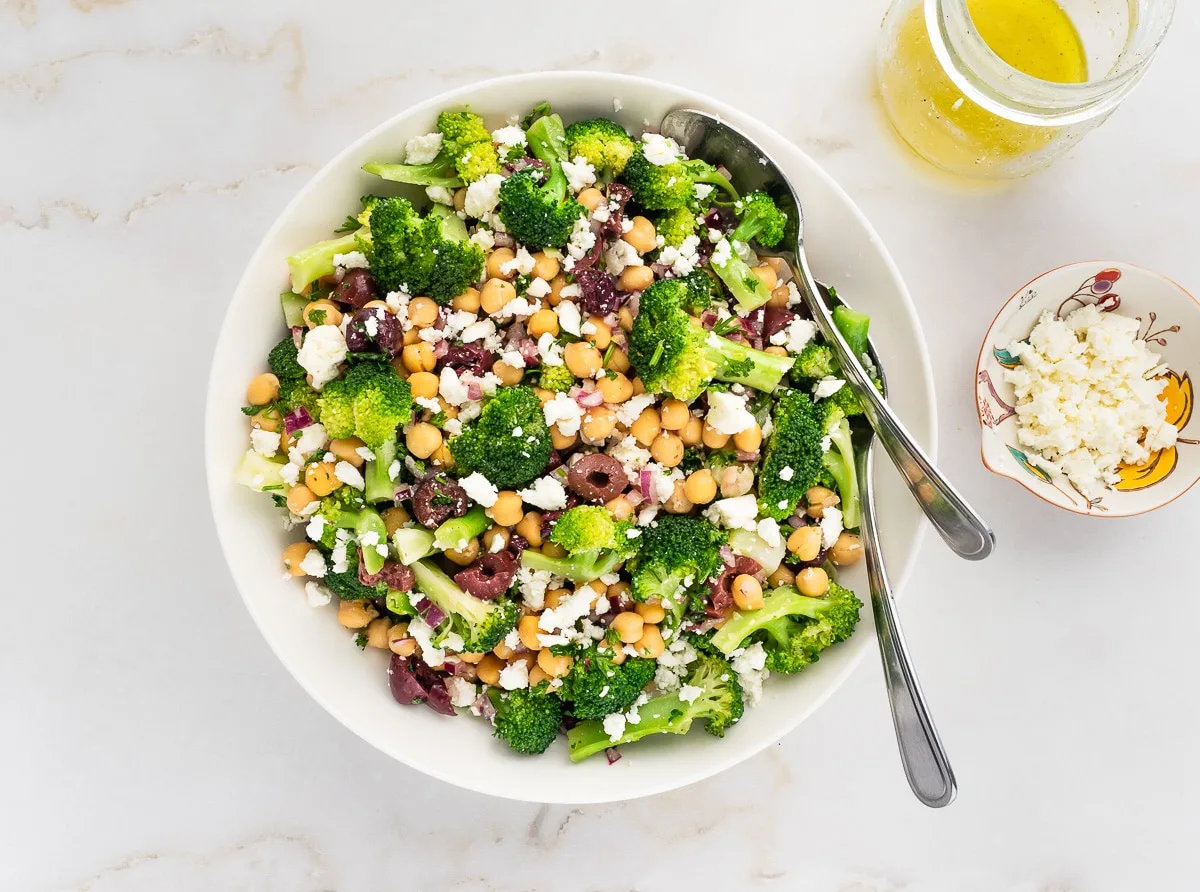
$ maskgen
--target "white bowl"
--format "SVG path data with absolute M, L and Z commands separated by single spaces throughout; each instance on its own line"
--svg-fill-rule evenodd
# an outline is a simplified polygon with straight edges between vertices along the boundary
M 281 551 L 297 534 L 286 534 L 265 497 L 233 484 L 230 471 L 247 444 L 247 421 L 239 411 L 249 379 L 264 370 L 266 353 L 284 332 L 277 297 L 287 284 L 285 258 L 296 249 L 326 237 L 358 204 L 359 196 L 382 190 L 384 183 L 358 170 L 365 161 L 398 157 L 408 137 L 433 130 L 437 112 L 448 106 L 469 106 L 494 126 L 546 99 L 568 120 L 597 115 L 613 116 L 635 133 L 677 106 L 688 105 L 719 113 L 754 136 L 785 169 L 804 201 L 807 243 L 817 275 L 838 286 L 849 302 L 879 319 L 871 333 L 888 365 L 892 402 L 913 433 L 933 454 L 936 428 L 931 371 L 919 324 L 901 276 L 873 230 L 845 193 L 813 161 L 771 129 L 725 105 L 685 89 L 644 79 L 594 72 L 534 73 L 492 80 L 440 95 L 401 113 L 351 144 L 312 179 L 275 222 L 252 258 L 227 311 L 214 356 L 206 412 L 206 462 L 211 503 L 220 540 L 237 588 L 270 646 L 299 683 L 338 720 L 369 743 L 415 769 L 461 787 L 518 800 L 576 803 L 622 800 L 678 788 L 731 767 L 774 742 L 805 719 L 839 686 L 864 652 L 875 650 L 868 609 L 856 635 L 798 677 L 769 679 L 763 700 L 721 741 L 698 730 L 684 738 L 669 736 L 625 748 L 624 758 L 610 767 L 602 757 L 575 766 L 561 741 L 542 757 L 520 757 L 492 738 L 487 723 L 469 716 L 446 719 L 427 709 L 397 705 L 389 693 L 383 653 L 358 651 L 334 619 L 332 607 L 313 611 L 296 582 L 282 579 Z M 920 514 L 889 468 L 880 478 L 878 509 L 893 577 L 902 583 L 914 561 L 923 530 Z M 865 578 L 849 575 L 865 600 Z

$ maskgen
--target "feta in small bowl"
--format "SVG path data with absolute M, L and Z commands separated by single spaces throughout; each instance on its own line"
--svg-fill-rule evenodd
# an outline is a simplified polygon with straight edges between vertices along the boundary
M 1192 423 L 1194 372 L 1200 371 L 1200 303 L 1176 283 L 1149 270 L 1122 262 L 1081 262 L 1046 272 L 1019 290 L 1001 309 L 982 344 L 976 371 L 976 403 L 982 431 L 982 460 L 990 471 L 1013 479 L 1044 500 L 1081 515 L 1119 517 L 1142 514 L 1175 500 L 1200 480 L 1200 422 Z

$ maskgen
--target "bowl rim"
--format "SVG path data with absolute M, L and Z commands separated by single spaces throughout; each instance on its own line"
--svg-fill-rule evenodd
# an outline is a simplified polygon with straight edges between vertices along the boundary
M 856 669 L 872 646 L 859 647 L 833 679 L 774 733 L 764 735 L 725 755 L 716 756 L 702 767 L 678 778 L 672 777 L 630 795 L 545 799 L 470 785 L 439 766 L 413 762 L 398 755 L 348 718 L 336 700 L 325 696 L 301 679 L 307 675 L 275 645 L 273 631 L 233 572 L 228 541 L 230 533 L 217 515 L 217 487 L 227 482 L 228 468 L 218 467 L 209 441 L 212 418 L 227 407 L 217 404 L 218 349 L 235 323 L 232 303 L 262 262 L 267 248 L 298 207 L 330 170 L 344 164 L 361 146 L 394 126 L 397 119 L 429 113 L 454 104 L 468 104 L 471 96 L 483 87 L 518 85 L 551 77 L 561 79 L 568 90 L 573 79 L 607 85 L 616 90 L 626 88 L 685 94 L 688 102 L 701 103 L 719 113 L 753 125 L 761 132 L 788 145 L 810 165 L 812 173 L 835 195 L 877 250 L 879 259 L 896 289 L 899 309 L 910 319 L 918 335 L 916 360 L 928 385 L 923 408 L 928 420 L 927 454 L 936 461 L 939 443 L 936 385 L 929 352 L 915 304 L 897 264 L 873 225 L 843 187 L 808 153 L 760 119 L 706 93 L 660 79 L 611 72 L 573 69 L 558 71 L 539 70 L 479 80 L 435 94 L 401 109 L 351 140 L 318 169 L 280 211 L 249 258 L 229 300 L 214 343 L 205 403 L 205 464 L 209 505 L 220 547 L 234 585 L 253 622 L 274 655 L 301 689 L 346 729 L 372 747 L 413 770 L 459 788 L 515 801 L 577 803 L 622 801 L 654 795 L 689 786 L 719 774 L 761 753 L 798 727 L 828 701 Z M 901 593 L 917 562 L 929 525 L 923 517 L 918 520 L 912 546 L 900 561 L 895 559 L 894 590 Z
M 1010 480 L 1037 498 L 1050 505 L 1083 517 L 1105 520 L 1114 520 L 1145 515 L 1176 501 L 1200 482 L 1200 474 L 1185 487 L 1170 498 L 1138 511 L 1112 512 L 1096 512 L 1052 501 L 1032 488 L 1026 481 L 996 468 L 989 462 L 983 446 L 983 437 L 988 429 L 983 417 L 977 394 L 978 376 L 985 368 L 985 359 L 997 324 L 1011 304 L 1035 283 L 1048 276 L 1071 268 L 1096 266 L 1119 267 L 1145 273 L 1166 283 L 1191 300 L 1200 312 L 1200 300 L 1173 278 L 1142 265 L 1120 260 L 1096 260 L 1074 261 L 1049 269 L 1034 277 L 1018 288 L 1004 302 L 987 328 L 981 343 L 976 365 L 972 391 L 975 405 L 977 421 L 980 427 L 980 460 L 986 470 L 1002 478 Z

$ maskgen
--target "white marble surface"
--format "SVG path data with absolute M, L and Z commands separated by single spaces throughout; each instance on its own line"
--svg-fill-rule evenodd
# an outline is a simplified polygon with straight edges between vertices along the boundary
M 704 887 L 844 892 L 1101 892 L 1197 889 L 1200 724 L 1195 659 L 1197 494 L 1148 517 L 1108 523 L 1059 513 L 979 466 L 971 374 L 979 339 L 1002 299 L 1038 272 L 1070 260 L 1117 257 L 1149 265 L 1199 290 L 1200 109 L 1194 101 L 1200 17 L 1187 1 L 1158 63 L 1124 109 L 1050 173 L 1004 188 L 971 187 L 930 174 L 898 149 L 873 103 L 869 61 L 883 2 L 795 2 L 769 20 L 767 4 L 546 8 L 520 23 L 515 7 L 465 3 L 87 0 L 6 0 L 0 11 L 0 262 L 7 275 L 2 338 L 8 405 L 2 539 L 9 544 L 0 650 L 0 890 L 4 892 L 190 890 L 650 890 Z M 481 77 L 540 68 L 602 68 L 677 80 L 737 104 L 780 129 L 824 163 L 872 218 L 906 276 L 927 329 L 939 391 L 943 464 L 994 523 L 1002 547 L 986 566 L 963 564 L 930 539 L 902 604 L 909 636 L 961 783 L 959 802 L 941 813 L 924 810 L 908 793 L 897 763 L 878 665 L 865 662 L 836 697 L 783 743 L 725 775 L 663 797 L 595 808 L 541 807 L 481 798 L 424 778 L 368 748 L 312 703 L 263 646 L 223 567 L 203 494 L 199 423 L 210 351 L 229 293 L 262 232 L 308 175 L 355 135 L 411 102 Z

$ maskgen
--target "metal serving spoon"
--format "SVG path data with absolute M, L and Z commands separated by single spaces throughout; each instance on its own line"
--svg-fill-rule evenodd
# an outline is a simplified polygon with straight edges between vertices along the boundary
M 970 560 L 981 560 L 991 554 L 995 540 L 992 531 L 931 462 L 875 388 L 859 357 L 855 357 L 834 323 L 829 307 L 821 297 L 804 251 L 802 208 L 794 189 L 779 166 L 744 134 L 707 112 L 681 108 L 668 113 L 659 127 L 663 134 L 676 140 L 690 156 L 724 164 L 741 189 L 767 191 L 787 215 L 788 229 L 778 254 L 796 270 L 799 291 L 816 325 L 837 356 L 844 376 L 861 398 L 867 420 L 876 433 L 928 519 L 955 553 Z

